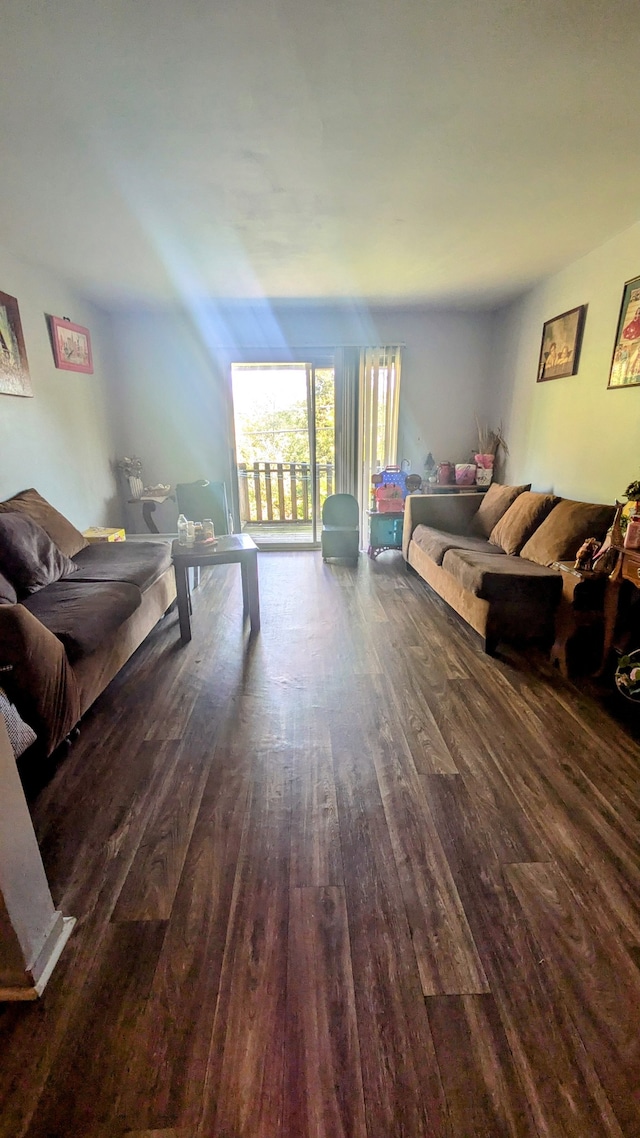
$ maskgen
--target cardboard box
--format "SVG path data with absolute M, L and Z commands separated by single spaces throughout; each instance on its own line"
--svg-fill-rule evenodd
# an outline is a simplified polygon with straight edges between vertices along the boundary
M 83 536 L 89 543 L 102 542 L 118 542 L 126 540 L 126 534 L 124 528 L 91 527 L 83 532 Z

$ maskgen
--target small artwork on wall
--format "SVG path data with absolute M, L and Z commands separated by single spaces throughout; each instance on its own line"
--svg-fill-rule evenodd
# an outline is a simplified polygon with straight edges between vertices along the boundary
M 582 305 L 549 320 L 544 323 L 537 378 L 538 382 L 575 375 L 578 370 L 581 345 L 587 309 L 587 305 Z
M 625 283 L 610 372 L 608 388 L 616 388 L 640 385 L 640 276 Z
M 60 369 L 93 374 L 93 366 L 90 335 L 88 329 L 73 323 L 66 319 L 51 315 L 50 322 L 53 350 L 56 367 Z
M 33 396 L 17 299 L 0 291 L 0 393 L 28 397 Z

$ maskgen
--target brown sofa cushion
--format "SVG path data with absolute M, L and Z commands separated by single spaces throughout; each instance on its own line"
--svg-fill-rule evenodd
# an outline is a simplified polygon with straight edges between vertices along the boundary
M 516 486 L 509 486 L 493 483 L 486 493 L 471 523 L 470 532 L 475 535 L 488 539 L 494 527 L 510 506 L 520 494 L 531 489 L 531 484 Z
M 72 557 L 88 544 L 81 532 L 39 494 L 34 488 L 21 492 L 0 504 L 0 513 L 15 512 L 25 514 L 41 526 L 65 556 Z
M 574 559 L 579 548 L 587 537 L 604 538 L 607 530 L 613 521 L 616 508 L 612 506 L 585 503 L 563 499 L 551 511 L 546 518 L 521 549 L 521 557 L 542 566 L 549 566 L 555 561 L 569 560 Z
M 547 569 L 515 556 L 498 557 L 461 550 L 448 550 L 443 561 L 443 568 L 449 573 L 467 590 L 481 599 L 509 603 L 535 604 L 545 608 L 554 608 L 559 601 L 562 590 L 562 580 L 560 571 Z
M 171 564 L 171 542 L 127 541 L 114 543 L 97 543 L 91 544 L 77 554 L 73 559 L 78 571 L 74 579 L 88 581 L 115 581 L 126 582 L 137 585 L 143 591 L 151 586 Z
M 68 657 L 71 662 L 89 654 L 99 647 L 107 636 L 118 628 L 139 606 L 142 598 L 140 590 L 134 584 L 115 582 L 84 582 L 73 579 L 68 581 L 60 581 L 34 594 L 24 602 L 24 607 L 30 612 L 63 643 Z
M 491 543 L 500 547 L 506 553 L 512 555 L 518 554 L 528 539 L 560 500 L 556 495 L 524 491 L 514 501 L 492 530 L 489 539 Z
M 16 590 L 8 579 L 0 572 L 0 604 L 14 604 L 18 601 Z
M 41 588 L 75 572 L 75 564 L 63 554 L 42 527 L 25 515 L 18 513 L 0 513 L 0 569 L 13 585 L 19 597 L 28 596 Z
M 448 533 L 425 525 L 418 525 L 413 532 L 412 539 L 437 565 L 441 565 L 445 554 L 450 549 L 462 549 L 496 555 L 500 555 L 503 551 L 498 547 L 490 545 L 487 539 Z

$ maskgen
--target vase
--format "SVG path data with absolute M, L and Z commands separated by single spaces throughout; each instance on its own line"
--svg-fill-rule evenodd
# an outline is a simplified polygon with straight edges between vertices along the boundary
M 455 464 L 455 479 L 456 485 L 469 486 L 474 484 L 476 477 L 476 464 L 465 463 L 465 464 Z

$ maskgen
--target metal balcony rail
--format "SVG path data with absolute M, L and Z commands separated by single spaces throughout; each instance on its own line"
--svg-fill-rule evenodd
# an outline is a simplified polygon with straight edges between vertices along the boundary
M 238 463 L 238 476 L 241 524 L 308 524 L 313 516 L 311 465 L 303 462 L 297 463 L 258 461 L 251 463 Z M 316 475 L 320 510 L 325 499 L 334 492 L 334 464 L 316 463 Z

